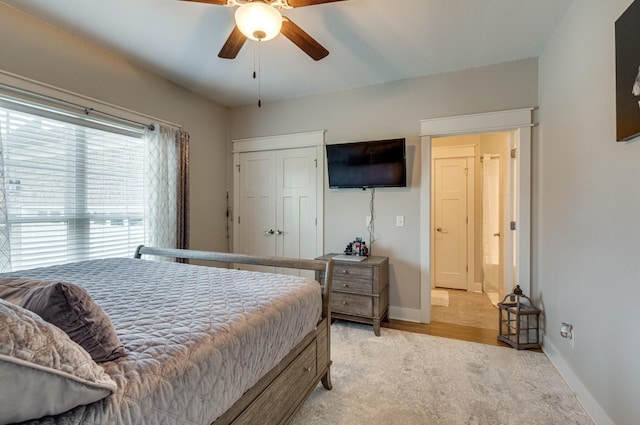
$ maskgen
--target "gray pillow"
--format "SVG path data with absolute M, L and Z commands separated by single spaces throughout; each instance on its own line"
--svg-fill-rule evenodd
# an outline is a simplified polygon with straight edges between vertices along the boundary
M 6 300 L 36 313 L 46 321 L 58 327 L 68 334 L 71 339 L 85 349 L 91 356 L 94 361 L 99 362 L 114 360 L 125 355 L 125 350 L 110 319 L 101 307 L 97 304 L 86 290 L 74 284 L 62 282 L 43 281 L 12 277 L 0 279 L 0 297 Z
M 116 390 L 116 384 L 102 368 L 92 360 L 88 353 L 75 343 L 60 329 L 45 321 L 36 314 L 4 300 L 0 299 L 0 376 L 2 380 L 0 387 L 0 424 L 19 422 L 62 413 L 75 407 L 92 403 L 113 394 Z

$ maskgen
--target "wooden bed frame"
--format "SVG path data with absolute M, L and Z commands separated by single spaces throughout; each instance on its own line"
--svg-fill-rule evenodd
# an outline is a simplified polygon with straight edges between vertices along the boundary
M 143 255 L 148 255 L 224 263 L 234 263 L 320 271 L 324 271 L 324 278 L 322 284 L 322 316 L 316 328 L 309 334 L 275 367 L 262 378 L 251 388 L 229 409 L 211 425 L 245 424 L 250 425 L 256 424 L 271 425 L 288 423 L 320 381 L 328 391 L 332 388 L 330 377 L 331 356 L 330 358 L 331 290 L 334 260 L 305 260 L 275 257 L 259 257 L 249 255 L 189 250 L 146 247 L 141 245 L 136 250 L 134 257 L 139 259 Z

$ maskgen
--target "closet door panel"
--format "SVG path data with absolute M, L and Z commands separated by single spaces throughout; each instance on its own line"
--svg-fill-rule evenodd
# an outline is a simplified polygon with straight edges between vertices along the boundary
M 276 199 L 274 190 L 276 178 L 275 165 L 276 167 L 275 152 L 254 152 L 240 154 L 240 204 L 239 239 L 240 245 L 237 252 L 254 255 L 267 256 L 277 256 L 276 249 Z M 273 272 L 275 269 L 270 267 L 242 266 L 247 269 Z
M 277 151 L 276 158 L 276 197 L 277 201 L 276 216 L 277 225 L 276 244 L 276 255 L 297 258 L 315 258 L 316 240 L 316 198 L 317 194 L 316 175 L 316 148 L 299 148 Z M 279 272 L 300 274 L 299 270 L 279 270 Z M 313 273 L 308 276 L 313 278 Z

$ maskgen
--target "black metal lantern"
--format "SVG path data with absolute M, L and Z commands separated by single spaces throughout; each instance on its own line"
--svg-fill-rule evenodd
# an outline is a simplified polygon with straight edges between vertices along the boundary
M 540 311 L 533 303 L 530 298 L 525 295 L 517 284 L 512 293 L 505 296 L 502 302 L 498 303 L 499 313 L 499 331 L 498 340 L 504 342 L 517 349 L 532 349 L 541 347 L 540 340 Z

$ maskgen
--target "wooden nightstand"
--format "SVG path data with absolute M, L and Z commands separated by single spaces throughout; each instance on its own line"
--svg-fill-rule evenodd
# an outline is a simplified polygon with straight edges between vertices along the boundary
M 388 257 L 372 256 L 360 262 L 335 260 L 331 298 L 331 315 L 335 318 L 363 323 L 372 324 L 376 336 L 380 336 L 380 323 L 388 314 L 389 300 L 388 289 L 389 283 Z M 316 280 L 324 279 L 324 271 L 316 271 Z M 317 259 L 329 259 L 338 254 L 327 254 Z

